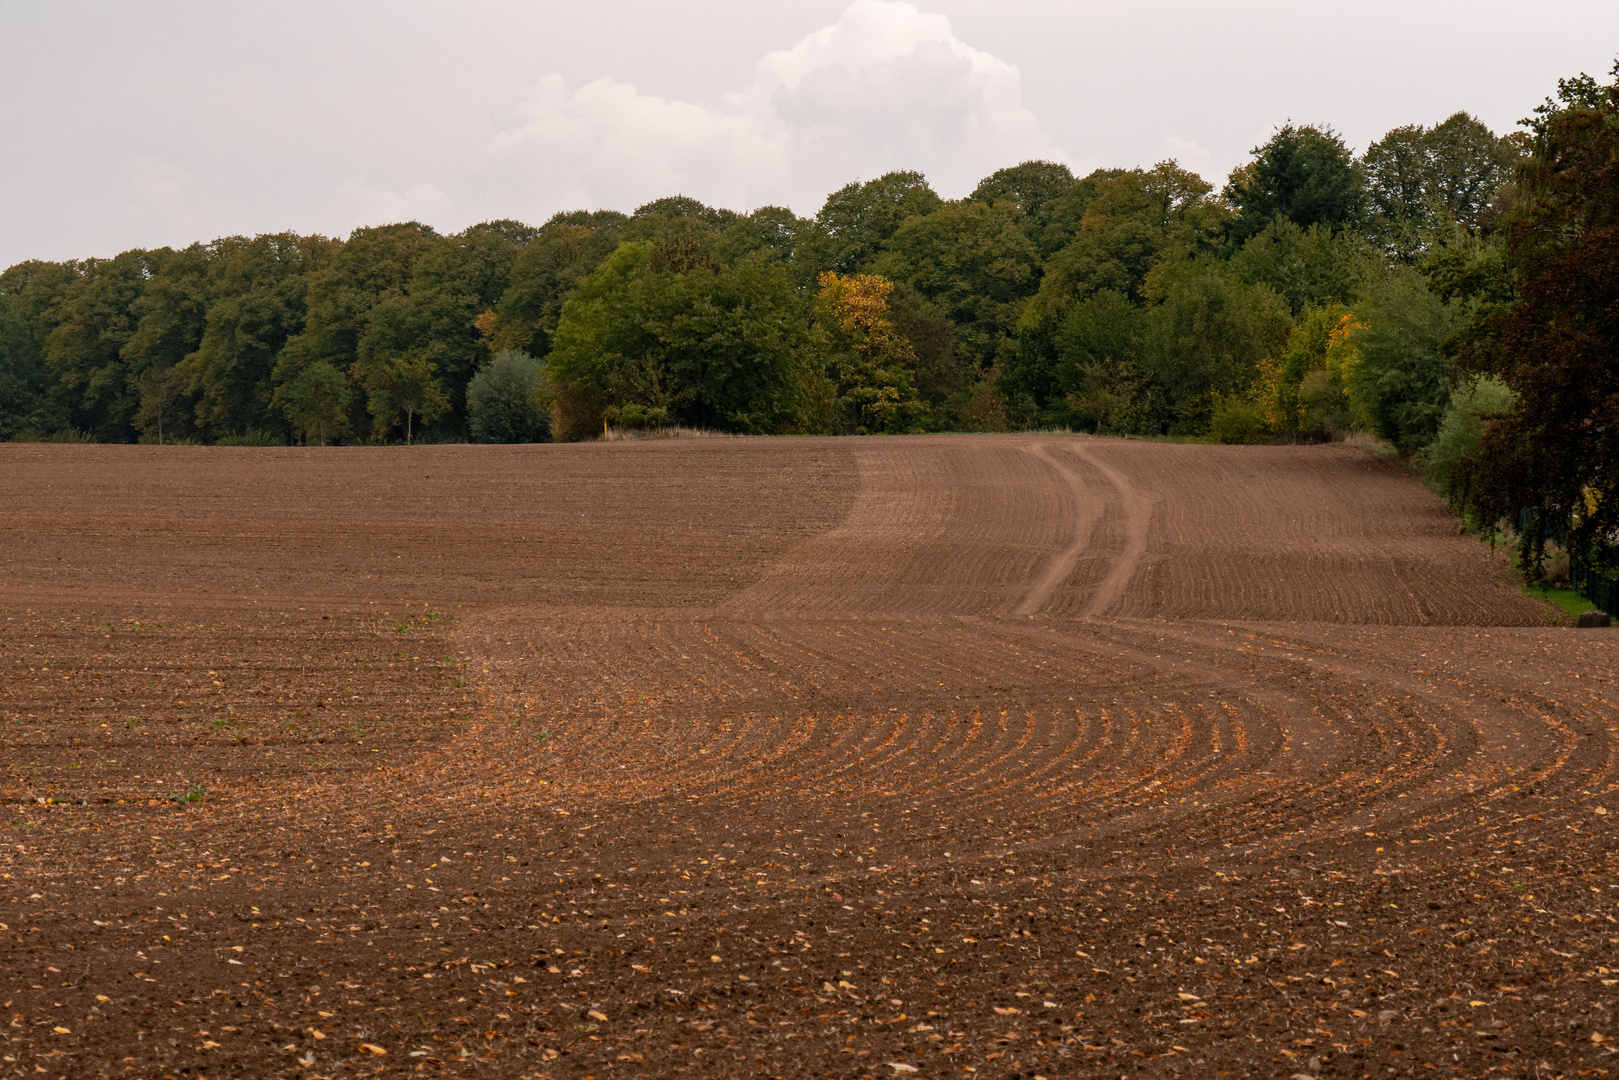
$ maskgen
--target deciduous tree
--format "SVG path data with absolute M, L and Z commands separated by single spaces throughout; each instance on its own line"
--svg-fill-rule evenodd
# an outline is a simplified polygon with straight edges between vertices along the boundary
M 49 374 L 43 363 L 44 342 L 53 323 L 52 311 L 64 296 L 74 273 L 65 264 L 36 261 L 21 263 L 0 274 L 0 439 L 10 439 L 59 427 L 66 422 L 65 411 L 51 399 Z
M 596 270 L 618 246 L 629 218 L 614 212 L 577 212 L 554 216 L 516 258 L 507 287 L 494 308 L 497 318 L 483 327 L 494 349 L 517 349 L 542 359 L 549 351 L 564 303 L 584 278 Z
M 732 268 L 716 262 L 692 237 L 676 231 L 657 241 L 626 242 L 582 284 L 564 306 L 547 363 L 558 397 L 558 438 L 578 438 L 600 429 L 602 409 L 629 406 L 662 410 L 675 422 L 695 427 L 758 433 L 782 430 L 793 423 L 795 368 L 804 358 L 809 337 L 802 304 L 783 269 L 760 258 L 745 258 Z M 577 410 L 595 409 L 594 425 L 586 425 Z
M 946 315 L 956 327 L 960 339 L 981 367 L 988 367 L 1000 345 L 1016 324 L 1019 305 L 1038 287 L 1040 266 L 1037 251 L 1025 232 L 1021 211 L 1008 200 L 990 204 L 972 200 L 945 203 L 930 214 L 910 217 L 899 226 L 874 264 L 878 273 L 892 281 L 903 281 Z
M 173 253 L 166 249 L 127 251 L 111 259 L 87 261 L 70 284 L 56 312 L 57 319 L 46 340 L 43 357 L 57 393 L 69 411 L 72 425 L 92 432 L 102 441 L 128 441 L 132 433 L 130 422 L 140 402 L 122 351 L 134 334 L 139 317 L 135 306 L 150 280 Z
M 1150 285 L 1150 294 L 1162 299 L 1151 309 L 1151 320 L 1139 363 L 1140 376 L 1135 393 L 1133 424 L 1146 431 L 1199 435 L 1212 414 L 1215 394 L 1230 395 L 1244 392 L 1252 385 L 1261 360 L 1277 354 L 1287 339 L 1292 319 L 1282 299 L 1265 286 L 1242 283 L 1223 265 L 1209 258 L 1170 266 Z
M 830 271 L 821 274 L 815 304 L 817 317 L 830 342 L 826 374 L 836 387 L 836 408 L 839 430 L 846 433 L 903 432 L 917 427 L 925 407 L 916 397 L 910 374 L 917 360 L 909 344 L 895 329 L 888 310 L 888 298 L 894 285 L 885 278 L 872 274 L 841 275 Z
M 847 274 L 868 270 L 887 242 L 907 218 L 927 215 L 938 209 L 942 201 L 919 172 L 900 171 L 889 173 L 864 183 L 851 183 L 830 195 L 815 218 L 816 232 L 813 257 L 817 268 Z
M 367 408 L 373 419 L 373 437 L 382 442 L 402 419 L 406 444 L 412 443 L 416 423 L 430 424 L 450 408 L 449 396 L 435 376 L 437 366 L 417 352 L 374 359 L 367 372 L 365 387 L 368 393 Z
M 1027 161 L 1015 166 L 997 171 L 981 181 L 968 198 L 985 204 L 1008 203 L 1021 213 L 1027 236 L 1037 247 L 1051 223 L 1054 212 L 1060 200 L 1075 188 L 1076 179 L 1065 164 L 1046 161 Z
M 173 366 L 163 367 L 152 366 L 146 369 L 139 377 L 136 384 L 140 397 L 140 405 L 134 417 L 135 424 L 154 436 L 159 446 L 165 442 L 165 423 L 172 420 L 176 409 L 184 399 L 186 383 L 182 373 Z
M 1384 250 L 1400 260 L 1413 261 L 1426 249 L 1429 234 L 1448 220 L 1476 228 L 1501 187 L 1511 179 L 1518 154 L 1511 141 L 1497 137 L 1480 120 L 1460 111 L 1432 129 L 1418 124 L 1396 128 L 1368 147 L 1362 159 L 1368 203 L 1370 231 Z
M 273 403 L 306 439 L 313 438 L 322 446 L 345 431 L 350 418 L 349 408 L 352 392 L 349 380 L 331 364 L 323 360 L 311 363 L 294 379 L 282 385 L 275 391 Z
M 1487 317 L 1463 354 L 1464 370 L 1497 376 L 1515 394 L 1511 411 L 1487 423 L 1477 452 L 1462 466 L 1460 488 L 1485 521 L 1524 518 L 1522 556 L 1537 572 L 1544 552 L 1541 541 L 1568 523 L 1573 549 L 1582 553 L 1619 540 L 1619 335 L 1619 65 L 1615 65 L 1615 84 L 1600 88 L 1587 78 L 1560 82 L 1559 99 L 1537 110 L 1531 154 L 1520 171 L 1517 201 L 1507 216 L 1507 265 L 1515 286 L 1515 301 Z
M 267 429 L 282 430 L 282 411 L 271 403 L 277 386 L 277 367 L 283 348 L 305 328 L 306 298 L 313 279 L 337 254 L 342 242 L 323 237 L 281 233 L 247 238 L 227 237 L 210 244 L 207 323 L 196 351 L 178 365 L 188 380 L 188 391 L 195 397 L 194 421 L 202 434 L 214 438 Z M 288 364 L 291 379 L 302 369 Z
M 1317 224 L 1332 230 L 1359 223 L 1364 213 L 1363 181 L 1353 156 L 1339 135 L 1329 127 L 1287 124 L 1280 128 L 1264 145 L 1254 148 L 1252 160 L 1232 173 L 1224 190 L 1225 197 L 1238 211 L 1230 226 L 1231 237 L 1240 244 L 1265 229 L 1275 217 L 1282 216 L 1305 230 Z
M 149 435 L 155 432 L 159 442 L 164 441 L 164 427 L 172 428 L 188 391 L 187 380 L 176 367 L 197 349 L 205 330 L 210 297 L 209 280 L 211 253 L 204 244 L 192 244 L 166 259 L 131 306 L 131 315 L 138 320 L 132 334 L 120 351 L 137 394 L 139 407 L 132 418 L 133 425 Z

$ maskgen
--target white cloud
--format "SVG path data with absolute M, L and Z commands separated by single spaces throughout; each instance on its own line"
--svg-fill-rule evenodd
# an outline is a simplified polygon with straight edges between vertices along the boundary
M 813 211 L 830 188 L 898 166 L 923 168 L 945 194 L 958 194 L 989 170 L 1068 148 L 1071 167 L 1150 165 L 1167 151 L 1202 169 L 1188 148 L 1163 146 L 1166 134 L 1193 140 L 1211 151 L 1210 180 L 1241 162 L 1285 118 L 1334 124 L 1359 148 L 1400 123 L 1433 123 L 1464 107 L 1503 133 L 1570 73 L 1607 71 L 1619 26 L 1614 0 L 1566 0 L 1566 19 L 1522 20 L 1522 0 L 1476 0 L 1465 7 L 1366 0 L 1346 22 L 1338 5 L 1169 0 L 1155 4 L 910 0 L 916 7 L 845 0 L 567 3 L 562 0 L 288 0 L 266 5 L 177 0 L 161 4 L 0 4 L 0 267 L 25 258 L 68 258 L 259 231 L 340 232 L 399 216 L 424 216 L 445 232 L 494 216 L 541 222 L 551 211 L 591 204 L 626 208 L 674 189 L 741 208 L 771 201 Z M 431 217 L 428 185 L 447 197 Z M 1330 36 L 1338 49 L 1300 48 Z M 549 96 L 533 86 L 555 71 Z
M 1212 162 L 1212 153 L 1196 142 L 1179 136 L 1170 136 L 1160 145 L 1160 159 L 1174 159 L 1184 168 L 1200 175 L 1211 182 L 1218 183 L 1220 178 L 1214 174 Z
M 552 209 L 584 206 L 626 209 L 660 195 L 687 193 L 725 204 L 750 204 L 773 179 L 787 174 L 783 138 L 754 117 L 706 110 L 700 106 L 639 93 L 634 86 L 604 76 L 569 93 L 561 77 L 552 74 L 533 87 L 519 110 L 520 122 L 494 136 L 493 150 L 499 175 L 521 200 L 546 202 Z
M 530 91 L 515 119 L 493 138 L 491 161 L 507 199 L 543 212 L 577 206 L 628 208 L 660 195 L 683 193 L 717 204 L 744 209 L 767 203 L 786 203 L 802 214 L 815 211 L 828 192 L 855 178 L 867 179 L 893 169 L 920 169 L 946 196 L 963 194 L 988 172 L 1030 158 L 1064 158 L 1037 119 L 1023 104 L 1018 69 L 956 39 L 947 18 L 895 0 L 855 0 L 835 23 L 759 60 L 752 84 L 710 107 L 643 94 L 630 84 L 603 77 L 570 92 L 560 76 L 547 76 Z
M 435 184 L 419 183 L 399 191 L 379 187 L 352 177 L 326 200 L 321 217 L 337 226 L 334 231 L 340 233 L 357 225 L 363 225 L 415 221 L 431 223 L 442 219 L 451 207 L 451 197 Z

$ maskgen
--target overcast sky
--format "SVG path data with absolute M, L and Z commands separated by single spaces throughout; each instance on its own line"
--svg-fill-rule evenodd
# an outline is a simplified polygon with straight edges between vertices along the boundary
M 445 231 L 503 216 L 538 224 L 558 209 L 631 208 L 658 195 L 682 193 L 741 210 L 777 203 L 811 215 L 832 188 L 896 168 L 922 169 L 945 197 L 960 196 L 993 169 L 1038 156 L 1075 167 L 1147 165 L 1171 155 L 1216 183 L 1285 120 L 1334 125 L 1357 151 L 1395 125 L 1436 122 L 1465 109 L 1503 133 L 1554 89 L 1558 76 L 1607 73 L 1619 48 L 1619 4 L 1611 0 L 1357 0 L 1341 4 L 1300 0 L 702 0 L 317 0 L 152 2 L 0 0 L 0 267 L 27 258 L 67 259 L 242 233 L 288 230 L 343 235 L 356 226 L 417 218 Z

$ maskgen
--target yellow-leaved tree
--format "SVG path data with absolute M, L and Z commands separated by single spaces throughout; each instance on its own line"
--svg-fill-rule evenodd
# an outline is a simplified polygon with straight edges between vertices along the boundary
M 917 359 L 908 340 L 895 328 L 886 303 L 894 285 L 886 278 L 873 274 L 842 275 L 831 271 L 819 274 L 815 313 L 829 345 L 825 374 L 834 388 L 833 425 L 841 433 L 905 432 L 918 429 L 927 404 L 919 400 L 911 382 Z
M 1359 415 L 1349 391 L 1360 356 L 1354 335 L 1365 327 L 1348 308 L 1336 303 L 1308 308 L 1300 315 L 1281 354 L 1261 361 L 1253 393 L 1266 423 L 1275 434 L 1296 441 L 1300 438 L 1316 439 L 1370 425 L 1367 417 Z

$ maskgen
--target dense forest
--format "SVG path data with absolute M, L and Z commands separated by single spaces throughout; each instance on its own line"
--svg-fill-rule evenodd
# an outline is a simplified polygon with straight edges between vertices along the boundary
M 675 195 L 634 210 L 560 213 L 540 227 L 495 220 L 446 236 L 416 222 L 358 229 L 345 240 L 281 233 L 64 262 L 26 261 L 0 274 L 0 439 L 235 444 L 575 440 L 618 430 L 678 425 L 743 433 L 865 433 L 1053 428 L 1240 442 L 1321 440 L 1361 431 L 1382 438 L 1492 514 L 1531 504 L 1573 513 L 1608 481 L 1524 456 L 1561 423 L 1563 462 L 1581 421 L 1531 362 L 1570 287 L 1591 289 L 1591 250 L 1560 266 L 1566 289 L 1533 286 L 1589 200 L 1566 185 L 1613 185 L 1596 160 L 1612 150 L 1615 92 L 1580 75 L 1505 137 L 1466 113 L 1390 131 L 1357 156 L 1330 127 L 1284 125 L 1217 189 L 1174 162 L 1074 176 L 1064 165 L 1035 161 L 996 171 L 962 200 L 942 200 L 919 173 L 895 172 L 833 192 L 812 219 L 772 206 L 741 214 Z M 1565 345 L 1588 352 L 1583 388 L 1613 387 L 1612 326 L 1587 323 Z M 1567 154 L 1586 155 L 1583 181 L 1563 167 Z

